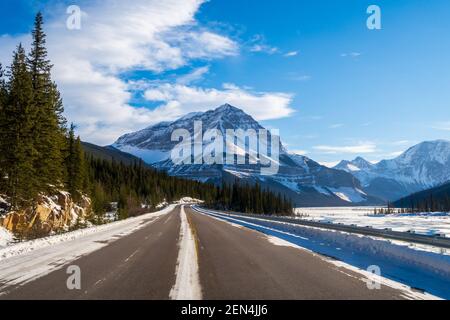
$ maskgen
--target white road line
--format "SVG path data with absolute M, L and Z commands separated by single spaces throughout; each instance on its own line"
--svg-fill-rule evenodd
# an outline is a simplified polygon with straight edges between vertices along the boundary
M 169 294 L 170 299 L 175 300 L 202 300 L 202 293 L 199 276 L 198 256 L 194 234 L 190 226 L 183 205 L 180 211 L 181 224 L 180 229 L 179 250 L 178 261 L 176 271 L 176 281 Z
M 138 250 L 134 251 L 129 257 L 125 259 L 125 262 L 127 262 L 139 252 L 139 248 Z

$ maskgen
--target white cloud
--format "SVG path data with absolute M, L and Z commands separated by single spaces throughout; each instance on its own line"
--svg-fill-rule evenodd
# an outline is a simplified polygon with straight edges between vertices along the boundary
M 397 151 L 389 153 L 386 155 L 389 157 L 395 158 L 403 154 L 405 152 L 403 151 Z
M 341 128 L 345 125 L 341 123 L 336 123 L 338 124 L 334 124 L 330 125 L 331 126 L 328 128 L 332 129 L 336 129 Z
M 344 146 L 333 146 L 321 145 L 313 147 L 314 149 L 323 153 L 330 154 L 365 154 L 372 153 L 376 152 L 376 145 L 372 143 L 368 142 L 370 143 L 361 143 L 356 145 Z
M 437 130 L 446 131 L 450 131 L 450 121 L 445 121 L 447 122 L 440 122 L 434 125 L 432 128 Z
M 233 84 L 228 83 L 224 84 L 222 89 L 209 88 L 205 88 L 176 84 L 168 83 L 149 88 L 145 91 L 144 96 L 148 101 L 165 102 L 152 112 L 152 118 L 160 120 L 171 120 L 176 118 L 189 112 L 210 110 L 212 108 L 228 103 L 242 109 L 251 115 L 257 120 L 266 120 L 286 117 L 290 115 L 294 112 L 290 107 L 293 96 L 289 94 L 276 92 L 255 92 L 245 88 L 241 88 Z
M 186 85 L 197 81 L 203 79 L 204 75 L 205 75 L 210 72 L 209 71 L 209 67 L 207 66 L 203 66 L 205 67 L 200 67 L 185 75 L 179 77 L 176 82 L 180 84 L 184 84 Z
M 128 104 L 131 97 L 129 84 L 121 78 L 121 73 L 136 70 L 148 70 L 156 73 L 188 65 L 192 59 L 202 59 L 206 60 L 239 54 L 238 44 L 226 37 L 201 28 L 195 19 L 195 14 L 205 0 L 136 0 L 132 2 L 111 0 L 92 0 L 79 2 L 84 13 L 81 30 L 67 30 L 65 23 L 65 9 L 60 6 L 48 9 L 55 11 L 61 10 L 59 15 L 53 12 L 54 19 L 47 22 L 45 26 L 49 55 L 54 65 L 53 76 L 62 93 L 68 119 L 76 123 L 83 138 L 91 142 L 102 144 L 112 143 L 118 136 L 126 132 L 135 130 L 155 120 L 155 112 L 144 108 L 134 108 Z M 9 63 L 13 48 L 21 41 L 29 44 L 29 35 L 12 37 L 4 35 L 0 37 L 1 55 L 4 63 Z M 197 74 L 183 80 L 187 83 L 202 75 Z M 165 100 L 164 96 L 158 99 Z
M 295 150 L 290 150 L 290 153 L 298 155 L 302 155 L 303 156 L 308 154 L 309 152 L 305 150 L 302 150 L 299 149 Z
M 289 79 L 295 81 L 307 81 L 311 80 L 312 77 L 309 75 L 293 75 L 289 76 Z
M 414 143 L 409 140 L 398 140 L 400 141 L 395 141 L 391 143 L 392 145 L 396 146 L 400 146 L 409 144 L 413 144 Z
M 250 49 L 251 52 L 262 52 L 270 54 L 274 54 L 278 52 L 278 48 L 260 44 L 254 44 Z
M 170 35 L 168 39 L 172 38 L 186 56 L 191 59 L 196 59 L 201 58 L 206 59 L 219 58 L 225 56 L 233 56 L 238 54 L 238 48 L 236 43 L 229 38 L 207 31 L 181 33 L 178 31 Z
M 342 52 L 341 57 L 347 57 L 356 58 L 361 56 L 363 54 L 359 52 L 351 52 L 349 53 L 343 53 Z
M 250 40 L 249 45 L 249 50 L 252 52 L 262 53 L 266 53 L 271 55 L 276 53 L 280 50 L 276 47 L 268 45 L 264 36 L 263 35 L 257 34 Z
M 297 51 L 292 51 L 291 52 L 287 52 L 287 53 L 283 55 L 286 57 L 292 57 L 297 56 L 299 52 Z

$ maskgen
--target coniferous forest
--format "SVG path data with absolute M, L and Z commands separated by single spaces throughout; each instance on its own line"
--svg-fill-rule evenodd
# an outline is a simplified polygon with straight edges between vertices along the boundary
M 184 196 L 188 196 L 204 200 L 206 205 L 210 207 L 250 213 L 273 214 L 292 214 L 292 203 L 283 197 L 262 189 L 257 185 L 251 186 L 237 184 L 217 186 L 168 176 L 149 167 L 139 161 L 129 164 L 102 159 L 84 153 L 80 137 L 75 136 L 75 125 L 68 125 L 63 113 L 64 109 L 60 93 L 51 76 L 52 65 L 48 58 L 42 13 L 36 16 L 32 37 L 34 41 L 28 54 L 20 43 L 16 49 L 10 66 L 6 68 L 0 65 L 0 194 L 7 195 L 13 208 L 29 206 L 36 202 L 40 194 L 51 194 L 57 190 L 67 190 L 76 202 L 84 193 L 92 199 L 93 212 L 99 216 L 104 214 L 112 203 L 117 203 L 120 219 L 145 212 L 163 202 L 170 202 Z

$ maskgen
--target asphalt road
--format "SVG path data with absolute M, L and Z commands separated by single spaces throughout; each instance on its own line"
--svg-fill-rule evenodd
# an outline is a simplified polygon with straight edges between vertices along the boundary
M 384 286 L 379 290 L 369 290 L 359 274 L 336 266 L 309 252 L 286 246 L 275 245 L 268 241 L 266 236 L 254 231 L 239 227 L 196 212 L 186 206 L 185 211 L 196 243 L 197 257 L 193 257 L 191 262 L 199 265 L 191 270 L 198 270 L 198 277 L 203 299 L 292 299 L 400 299 L 404 297 L 401 291 Z M 171 290 L 177 280 L 177 265 L 179 260 L 180 240 L 181 211 L 178 207 L 171 212 L 150 223 L 132 234 L 123 237 L 98 250 L 71 262 L 70 265 L 78 265 L 81 270 L 81 290 L 68 290 L 66 283 L 67 279 L 66 266 L 28 283 L 14 287 L 0 288 L 0 299 L 169 299 Z
M 230 224 L 196 212 L 190 209 L 186 209 L 195 228 L 199 243 L 199 269 L 202 288 L 204 296 L 208 299 L 286 299 L 290 300 L 307 299 L 400 299 L 400 292 L 384 286 L 381 290 L 369 290 L 359 274 L 341 270 L 317 256 L 305 251 L 291 247 L 275 245 L 268 241 L 265 235 L 248 229 L 234 226 Z
M 44 300 L 73 299 L 124 299 L 128 300 L 135 299 L 168 299 L 170 290 L 175 280 L 175 274 L 178 252 L 178 240 L 180 225 L 179 210 L 179 207 L 172 212 L 143 228 L 110 244 L 103 248 L 70 263 L 79 266 L 81 271 L 81 290 L 69 290 L 66 284 L 69 276 L 66 272 L 67 268 L 63 268 L 22 286 L 14 288 L 8 288 L 8 294 L 0 295 L 0 299 L 40 299 Z

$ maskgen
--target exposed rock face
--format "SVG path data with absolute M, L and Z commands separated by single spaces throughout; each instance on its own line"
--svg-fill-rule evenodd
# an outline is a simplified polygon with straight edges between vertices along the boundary
M 91 214 L 91 200 L 84 195 L 78 203 L 74 202 L 71 195 L 66 192 L 60 191 L 52 196 L 40 196 L 36 205 L 19 211 L 10 211 L 0 218 L 0 225 L 14 233 L 27 238 L 49 235 L 53 232 L 66 231 L 77 223 L 82 222 Z

